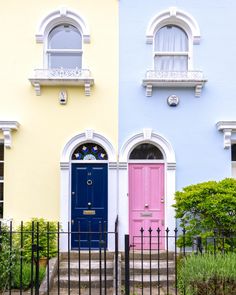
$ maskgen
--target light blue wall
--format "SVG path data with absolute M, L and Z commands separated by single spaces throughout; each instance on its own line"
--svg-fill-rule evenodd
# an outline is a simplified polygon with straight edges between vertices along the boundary
M 236 27 L 235 23 L 236 13 L 236 1 L 231 0 L 178 0 L 120 0 L 120 57 L 119 114 L 119 147 L 130 137 L 144 128 L 151 128 L 169 140 L 175 150 L 177 166 L 176 175 L 177 179 L 177 190 L 190 184 L 214 179 L 216 180 L 231 176 L 231 159 L 230 150 L 223 149 L 223 134 L 217 130 L 215 123 L 221 120 L 236 120 L 236 79 L 233 74 L 236 67 Z M 208 80 L 204 87 L 200 98 L 196 98 L 193 89 L 166 89 L 154 88 L 152 97 L 146 97 L 145 90 L 142 83 L 146 70 L 152 68 L 152 45 L 146 44 L 145 34 L 148 24 L 152 17 L 172 6 L 174 6 L 192 15 L 199 25 L 202 37 L 200 45 L 194 45 L 194 54 L 193 59 L 194 69 L 202 69 Z M 171 93 L 179 96 L 180 104 L 176 107 L 168 107 L 166 100 Z

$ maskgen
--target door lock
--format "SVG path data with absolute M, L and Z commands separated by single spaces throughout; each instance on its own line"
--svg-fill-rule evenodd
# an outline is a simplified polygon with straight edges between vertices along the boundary
M 146 208 L 150 207 L 149 206 L 147 203 L 143 206 Z
M 92 183 L 93 183 L 91 179 L 90 179 L 88 180 L 87 181 L 87 185 L 92 185 Z
M 162 203 L 164 203 L 164 199 L 162 197 L 161 202 Z
M 91 207 L 92 203 L 91 205 L 91 202 L 88 202 L 88 206 Z

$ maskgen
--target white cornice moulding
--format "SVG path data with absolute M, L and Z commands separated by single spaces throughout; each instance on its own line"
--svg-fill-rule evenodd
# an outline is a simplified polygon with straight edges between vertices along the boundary
M 11 132 L 14 130 L 18 130 L 18 129 L 20 125 L 17 121 L 0 121 L 0 129 L 3 133 L 4 139 L 4 146 L 7 148 L 11 148 L 12 144 L 12 137 Z
M 227 149 L 231 147 L 231 138 L 232 132 L 236 132 L 236 121 L 220 121 L 216 123 L 216 125 L 218 130 L 223 132 L 224 134 L 224 148 Z

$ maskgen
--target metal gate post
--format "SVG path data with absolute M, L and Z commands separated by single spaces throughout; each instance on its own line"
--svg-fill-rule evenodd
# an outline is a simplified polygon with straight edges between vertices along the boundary
M 129 239 L 129 235 L 125 235 L 125 295 L 130 295 L 130 261 L 129 252 L 130 248 Z

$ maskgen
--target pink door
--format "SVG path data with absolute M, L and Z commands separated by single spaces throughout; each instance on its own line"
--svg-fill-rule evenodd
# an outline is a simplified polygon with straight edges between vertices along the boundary
M 141 234 L 140 229 L 144 228 L 143 237 L 143 249 L 149 249 L 150 242 L 152 249 L 157 249 L 158 247 L 157 229 L 160 228 L 159 248 L 164 250 L 164 240 L 161 236 L 165 234 L 164 229 L 164 164 L 133 164 L 129 164 L 129 224 L 130 240 L 136 249 L 141 249 Z M 150 241 L 149 228 L 152 228 L 151 241 Z

